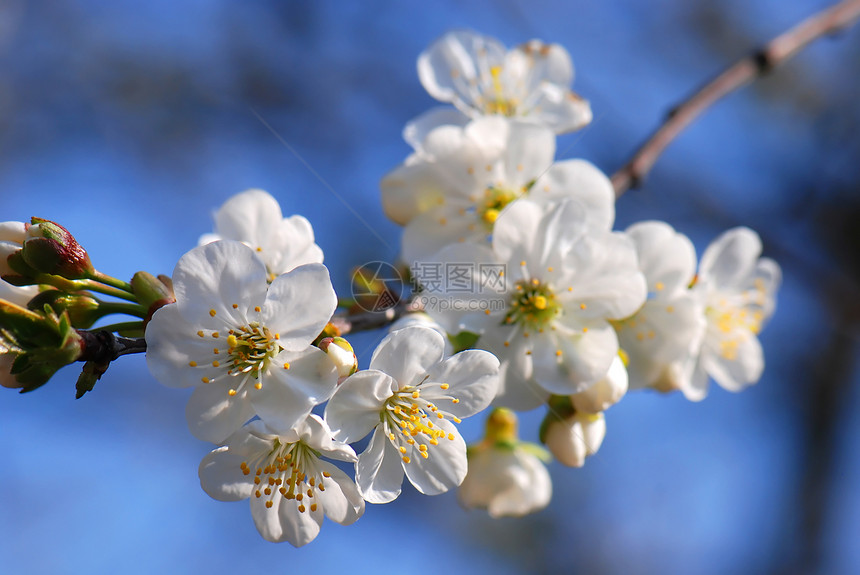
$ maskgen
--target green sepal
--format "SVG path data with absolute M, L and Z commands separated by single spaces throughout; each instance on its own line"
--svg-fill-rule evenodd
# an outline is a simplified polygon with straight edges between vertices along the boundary
M 453 347 L 454 353 L 473 348 L 481 335 L 467 331 L 463 331 L 455 335 L 448 334 L 448 339 L 451 343 Z

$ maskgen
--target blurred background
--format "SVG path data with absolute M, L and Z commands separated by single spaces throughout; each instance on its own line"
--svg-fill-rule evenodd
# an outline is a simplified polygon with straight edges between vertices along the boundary
M 549 508 L 525 519 L 490 520 L 483 512 L 461 510 L 453 493 L 431 498 L 420 496 L 409 485 L 396 503 L 373 507 L 351 528 L 327 522 L 318 540 L 301 549 L 264 542 L 255 529 L 246 503 L 216 503 L 199 488 L 198 461 L 211 447 L 190 437 L 183 413 L 188 394 L 162 387 L 147 373 L 143 356 L 117 362 L 89 395 L 74 401 L 75 369 L 67 369 L 33 394 L 0 393 L 0 573 L 135 573 L 231 572 L 268 568 L 358 573 L 423 570 L 515 573 L 857 573 L 860 567 L 860 401 L 856 363 L 860 314 L 860 30 L 854 28 L 834 39 L 823 39 L 766 78 L 721 102 L 672 144 L 642 188 L 619 200 L 616 229 L 644 219 L 663 219 L 690 236 L 700 251 L 725 228 L 746 224 L 762 234 L 766 254 L 780 261 L 785 275 L 777 313 L 761 336 L 768 364 L 760 384 L 736 395 L 715 386 L 702 404 L 645 392 L 632 394 L 607 412 L 608 433 L 602 448 L 580 471 L 551 464 L 555 495 Z M 558 157 L 585 157 L 609 173 L 621 166 L 672 105 L 732 61 L 829 3 L 811 0 L 633 0 L 562 2 L 320 2 L 200 0 L 133 2 L 0 1 L 0 203 L 3 220 L 54 219 L 74 232 L 100 270 L 124 279 L 140 269 L 166 274 L 212 225 L 211 213 L 228 197 L 249 187 L 265 188 L 280 200 L 286 214 L 301 213 L 313 223 L 339 293 L 348 293 L 349 270 L 367 261 L 395 259 L 401 230 L 383 217 L 377 182 L 410 152 L 400 135 L 404 123 L 434 104 L 417 81 L 414 59 L 431 42 L 450 28 L 472 28 L 513 45 L 535 37 L 565 45 L 575 59 L 575 90 L 591 101 L 596 120 L 586 130 L 559 139 Z M 354 339 L 364 368 L 381 333 L 368 333 Z M 523 437 L 535 441 L 542 412 L 522 416 Z M 483 422 L 477 417 L 462 426 L 467 440 L 478 439 Z

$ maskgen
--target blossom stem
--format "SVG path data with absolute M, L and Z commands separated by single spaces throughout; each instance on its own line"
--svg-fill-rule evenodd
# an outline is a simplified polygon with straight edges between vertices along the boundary
M 110 314 L 123 314 L 135 316 L 142 318 L 146 317 L 148 310 L 139 304 L 133 303 L 111 302 L 104 302 L 99 299 L 99 308 L 98 306 L 99 317 L 103 317 Z
M 789 59 L 813 41 L 825 35 L 832 35 L 854 24 L 860 16 L 860 0 L 845 0 L 817 13 L 772 40 L 729 67 L 687 99 L 671 109 L 662 125 L 652 134 L 625 165 L 611 177 L 617 198 L 630 189 L 639 187 L 667 146 L 702 113 L 723 97 L 771 71 L 775 67 Z
M 126 292 L 130 294 L 134 293 L 133 287 L 128 283 L 95 270 L 90 274 L 89 279 L 93 280 Z
M 131 321 L 129 322 L 119 322 L 112 324 L 104 326 L 100 326 L 99 331 L 117 332 L 122 331 L 143 330 L 143 322 L 139 321 Z

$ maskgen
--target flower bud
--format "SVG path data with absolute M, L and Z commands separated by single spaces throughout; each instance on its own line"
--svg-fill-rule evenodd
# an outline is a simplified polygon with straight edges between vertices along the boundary
M 161 278 L 144 271 L 139 271 L 132 276 L 131 284 L 134 294 L 140 304 L 147 308 L 147 322 L 158 309 L 166 305 L 176 301 L 171 284 L 165 283 Z
M 458 491 L 458 499 L 465 508 L 485 508 L 491 517 L 521 516 L 543 509 L 551 499 L 552 491 L 551 478 L 542 460 L 548 460 L 548 454 L 539 446 L 518 440 L 517 431 L 518 424 L 516 414 L 508 409 L 496 408 L 487 420 L 485 440 L 468 448 L 468 472 Z
M 0 334 L 0 382 L 5 387 L 20 387 L 23 392 L 30 391 L 39 387 L 45 383 L 62 367 L 80 359 L 83 349 L 82 337 L 72 327 L 68 315 L 64 312 L 58 315 L 49 307 L 40 313 L 0 300 L 0 325 L 4 326 Z
M 572 405 L 577 412 L 598 413 L 604 411 L 619 401 L 626 394 L 628 387 L 628 374 L 621 357 L 616 357 L 612 363 L 605 377 L 587 389 L 571 396 Z
M 542 438 L 547 447 L 560 463 L 570 467 L 582 467 L 587 456 L 592 455 L 597 452 L 605 436 L 606 430 L 605 420 L 602 413 L 593 414 L 577 412 L 561 420 L 551 413 L 546 417 L 551 420 L 546 426 Z
M 328 337 L 321 340 L 318 346 L 322 351 L 326 352 L 337 368 L 339 381 L 355 373 L 358 369 L 357 359 L 352 347 L 347 340 L 341 337 Z
M 95 270 L 86 251 L 65 228 L 51 221 L 33 217 L 32 224 L 27 230 L 26 238 L 23 243 L 22 254 L 26 263 L 38 272 L 60 276 L 69 279 L 80 279 L 89 277 Z
M 50 289 L 36 294 L 26 305 L 29 309 L 38 311 L 43 309 L 46 304 L 57 314 L 67 312 L 72 325 L 77 328 L 85 329 L 90 327 L 103 315 L 99 313 L 99 302 L 91 296 L 80 293 L 71 294 L 55 289 Z

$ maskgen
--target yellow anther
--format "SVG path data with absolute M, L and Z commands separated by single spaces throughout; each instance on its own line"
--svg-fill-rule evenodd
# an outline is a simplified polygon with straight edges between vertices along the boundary
M 310 508 L 311 512 L 315 512 L 317 509 L 317 504 L 315 503 L 313 504 L 311 504 Z
M 289 362 L 284 362 L 284 369 L 288 370 L 289 368 L 290 370 L 291 364 Z
M 588 328 L 587 327 L 583 327 L 582 330 L 583 333 L 587 333 L 588 332 Z
M 197 365 L 198 364 L 194 361 L 190 361 L 189 364 L 190 367 L 196 367 Z
M 550 266 L 550 267 L 547 268 L 548 273 L 549 272 L 553 272 L 554 270 L 554 268 Z
M 262 383 L 258 381 L 258 382 L 255 383 L 254 388 L 258 390 L 262 389 Z
M 217 313 L 215 309 L 210 309 L 209 311 L 209 315 L 212 317 L 214 317 L 216 314 Z
M 211 334 L 213 338 L 219 338 L 220 336 L 219 332 L 216 331 Z
M 427 459 L 429 456 L 427 452 L 425 451 L 420 452 L 420 454 L 423 458 Z
M 427 451 L 427 446 L 425 445 L 420 445 L 419 450 L 422 451 Z
M 661 282 L 657 282 L 655 286 L 656 290 L 658 291 L 662 291 L 664 288 L 664 284 Z
M 412 396 L 413 399 L 418 399 L 420 396 L 420 392 L 416 390 L 417 391 L 412 392 L 411 396 Z M 416 407 L 413 403 L 413 409 Z
M 452 441 L 456 438 L 455 437 L 453 433 L 449 433 L 447 437 L 447 438 Z M 459 424 L 459 421 L 458 422 Z
M 542 310 L 546 309 L 547 305 L 547 298 L 542 295 L 538 295 L 534 297 L 533 302 L 534 307 L 538 309 L 538 310 Z M 537 280 L 532 280 L 535 281 Z
M 205 336 L 204 332 L 202 330 L 198 330 L 200 331 L 197 331 L 197 335 L 202 338 L 203 337 Z
M 411 459 L 407 456 L 403 456 L 402 459 L 404 463 L 409 464 L 411 461 Z
M 505 347 L 509 347 L 510 343 L 509 341 L 505 341 L 504 344 Z
M 261 310 L 261 308 L 259 306 L 255 306 L 254 310 L 256 311 L 254 312 L 260 312 Z
M 450 387 L 448 383 L 442 383 L 440 386 L 440 387 L 442 390 L 446 390 Z
M 540 285 L 540 281 L 536 278 L 533 278 L 531 281 L 532 285 L 536 286 Z
M 212 362 L 212 366 L 214 367 L 218 367 L 220 366 L 220 362 L 216 360 Z
M 669 313 L 673 313 L 674 311 L 674 307 L 670 305 L 666 307 L 666 312 Z
M 204 383 L 205 384 L 210 382 L 210 380 L 209 378 L 204 376 L 204 377 L 201 378 L 202 383 Z
M 233 309 L 238 309 L 239 305 L 235 303 L 233 304 L 232 305 Z
M 562 350 L 558 349 L 560 350 L 556 350 L 555 355 L 558 357 L 562 356 Z
M 405 454 L 407 450 L 406 447 L 402 446 L 400 446 L 399 451 L 403 454 Z
M 526 266 L 526 262 L 527 261 L 523 260 L 520 262 L 520 266 Z
M 219 348 L 213 348 L 213 354 L 216 355 L 220 354 L 220 352 Z
M 452 401 L 452 403 L 457 404 L 460 402 L 460 399 L 456 398 L 453 398 Z
M 228 390 L 228 395 L 231 396 L 231 397 L 236 395 L 237 393 L 237 391 L 236 390 L 231 388 L 231 389 Z
M 271 495 L 271 489 L 270 487 L 266 487 L 264 490 L 264 494 L 268 496 L 269 495 Z
M 300 513 L 304 513 L 306 510 L 305 506 L 304 505 L 300 505 L 298 506 L 298 510 Z M 295 499 L 298 499 L 298 495 L 297 498 Z
M 587 307 L 588 306 L 584 303 L 581 303 L 579 307 L 580 307 L 581 310 L 585 310 Z

